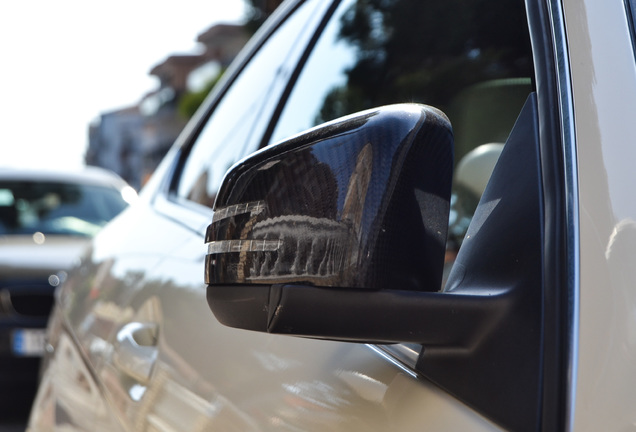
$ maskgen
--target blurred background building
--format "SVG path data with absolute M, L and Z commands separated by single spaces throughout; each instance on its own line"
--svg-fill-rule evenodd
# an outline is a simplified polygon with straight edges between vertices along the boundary
M 158 78 L 159 84 L 158 88 L 143 97 L 137 105 L 113 111 L 102 113 L 98 121 L 89 126 L 89 140 L 85 158 L 85 164 L 110 169 L 118 174 L 136 189 L 140 188 L 152 173 L 190 118 L 226 68 L 249 39 L 249 32 L 244 25 L 220 24 L 211 27 L 197 37 L 197 41 L 204 47 L 201 54 L 172 55 L 150 69 L 150 74 Z
M 215 24 L 195 38 L 202 49 L 200 54 L 173 54 L 150 69 L 149 73 L 158 79 L 158 88 L 147 94 L 135 105 L 113 111 L 101 113 L 98 119 L 89 126 L 88 143 L 84 158 L 85 164 L 110 169 L 118 174 L 137 190 L 143 186 L 191 117 L 223 73 L 252 35 L 283 1 L 281 0 L 244 0 L 248 6 L 244 24 Z

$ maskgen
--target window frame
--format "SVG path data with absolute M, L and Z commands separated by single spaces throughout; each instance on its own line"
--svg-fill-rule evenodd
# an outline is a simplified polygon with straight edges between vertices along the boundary
M 543 344 L 542 398 L 541 427 L 545 431 L 571 430 L 573 423 L 573 403 L 575 387 L 578 314 L 579 261 L 578 196 L 578 180 L 573 100 L 569 64 L 568 45 L 561 0 L 527 1 L 526 5 L 533 51 L 537 87 L 540 136 L 541 177 L 543 186 L 544 242 Z

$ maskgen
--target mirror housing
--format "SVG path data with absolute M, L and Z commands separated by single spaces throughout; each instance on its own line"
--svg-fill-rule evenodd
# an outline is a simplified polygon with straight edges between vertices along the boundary
M 272 332 L 272 323 L 281 317 L 282 306 L 275 300 L 296 291 L 314 306 L 322 303 L 330 310 L 335 301 L 343 306 L 342 315 L 349 315 L 357 308 L 372 321 L 377 319 L 367 313 L 371 304 L 386 310 L 387 293 L 403 293 L 405 303 L 412 303 L 409 293 L 440 291 L 447 232 L 453 161 L 452 129 L 446 116 L 439 110 L 424 105 L 404 104 L 374 109 L 333 121 L 258 152 L 236 165 L 228 172 L 215 202 L 213 220 L 207 231 L 206 281 L 210 306 L 219 320 L 228 326 Z M 358 316 L 360 334 L 352 329 L 350 334 L 323 334 L 324 326 L 312 319 L 311 325 L 321 329 L 315 334 L 304 334 L 304 329 L 298 328 L 303 336 L 330 337 L 342 340 L 402 340 L 398 335 L 377 337 L 368 332 L 375 327 Z M 331 311 L 322 320 L 339 327 L 336 309 Z

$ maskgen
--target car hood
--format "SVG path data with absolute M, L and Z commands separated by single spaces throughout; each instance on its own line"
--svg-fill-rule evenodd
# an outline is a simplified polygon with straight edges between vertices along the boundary
M 87 237 L 67 236 L 47 236 L 42 243 L 36 243 L 32 235 L 13 235 L 11 236 L 0 236 L 0 276 L 19 276 L 23 274 L 34 276 L 44 273 L 49 274 L 68 269 L 72 267 L 82 252 L 90 243 L 91 239 Z

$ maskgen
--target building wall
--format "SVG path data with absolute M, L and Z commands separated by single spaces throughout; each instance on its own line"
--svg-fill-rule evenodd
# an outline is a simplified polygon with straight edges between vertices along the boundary
M 188 76 L 204 64 L 215 61 L 222 67 L 231 62 L 249 38 L 240 25 L 215 25 L 202 33 L 197 40 L 206 47 L 203 54 L 193 55 L 189 54 L 169 56 L 150 70 L 150 74 L 158 78 L 159 82 L 158 88 L 146 96 L 135 106 L 101 114 L 98 124 L 89 126 L 89 143 L 85 158 L 86 164 L 102 167 L 114 171 L 136 189 L 140 189 L 167 152 L 187 122 L 178 112 L 178 103 L 181 96 L 187 91 Z

